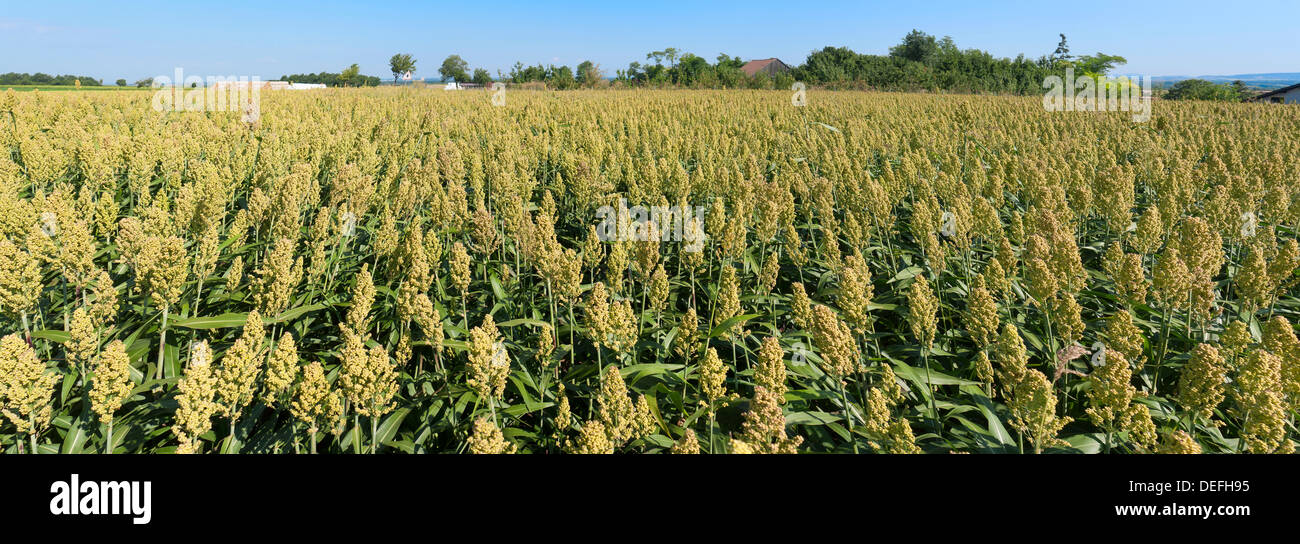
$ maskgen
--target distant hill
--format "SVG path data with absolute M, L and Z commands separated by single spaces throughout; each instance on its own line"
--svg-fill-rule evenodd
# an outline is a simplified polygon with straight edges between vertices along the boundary
M 1201 79 L 1219 83 L 1230 83 L 1237 80 L 1241 80 L 1250 88 L 1261 90 L 1270 90 L 1300 83 L 1300 72 L 1295 73 L 1271 73 L 1224 75 L 1174 76 L 1153 76 L 1153 83 L 1157 86 L 1162 87 L 1171 85 L 1176 82 L 1188 79 Z

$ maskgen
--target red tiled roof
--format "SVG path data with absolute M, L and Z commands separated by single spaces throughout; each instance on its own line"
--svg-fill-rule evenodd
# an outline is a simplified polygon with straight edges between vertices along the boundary
M 776 58 L 767 58 L 769 59 L 751 60 L 740 68 L 747 76 L 751 77 L 760 71 L 767 72 L 770 76 L 776 73 L 790 70 L 790 67 L 783 62 Z

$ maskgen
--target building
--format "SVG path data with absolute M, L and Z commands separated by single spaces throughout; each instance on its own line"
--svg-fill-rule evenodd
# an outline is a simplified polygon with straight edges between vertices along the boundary
M 792 68 L 777 58 L 767 58 L 769 59 L 751 60 L 741 67 L 742 71 L 749 77 L 753 77 L 760 72 L 766 73 L 769 77 L 773 77 L 779 73 L 789 72 Z
M 1300 82 L 1293 85 L 1263 93 L 1255 97 L 1254 101 L 1270 103 L 1300 104 Z
M 298 83 L 293 83 L 285 81 L 238 81 L 225 80 L 213 82 L 212 87 L 218 90 L 225 90 L 236 89 L 243 87 L 250 89 L 255 88 L 260 91 L 297 90 L 322 89 L 327 87 L 325 84 Z

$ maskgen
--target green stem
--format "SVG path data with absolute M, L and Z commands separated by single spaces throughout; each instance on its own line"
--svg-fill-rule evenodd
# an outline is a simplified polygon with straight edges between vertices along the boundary
M 162 316 L 162 324 L 160 332 L 159 350 L 157 357 L 157 365 L 156 378 L 160 380 L 163 378 L 163 365 L 165 348 L 166 342 L 167 324 L 169 313 L 169 306 L 164 308 Z

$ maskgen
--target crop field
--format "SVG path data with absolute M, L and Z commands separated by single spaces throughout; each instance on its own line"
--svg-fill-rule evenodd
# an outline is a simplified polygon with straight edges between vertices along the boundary
M 1133 123 L 1128 113 L 1046 112 L 1040 98 L 808 91 L 806 106 L 793 106 L 790 91 L 512 91 L 496 106 L 490 92 L 382 88 L 262 94 L 257 119 L 235 112 L 157 112 L 147 92 L 0 93 L 0 449 L 7 453 L 1269 453 L 1294 451 L 1300 396 L 1300 343 L 1296 336 L 1300 255 L 1300 109 L 1270 105 L 1156 102 L 1150 123 Z
M 105 91 L 141 91 L 154 90 L 147 87 L 142 88 L 138 87 L 102 86 L 98 86 L 84 85 L 80 87 L 65 85 L 2 85 L 0 89 L 5 91 L 12 89 L 16 92 L 28 92 L 32 91 L 47 92 L 74 92 Z

